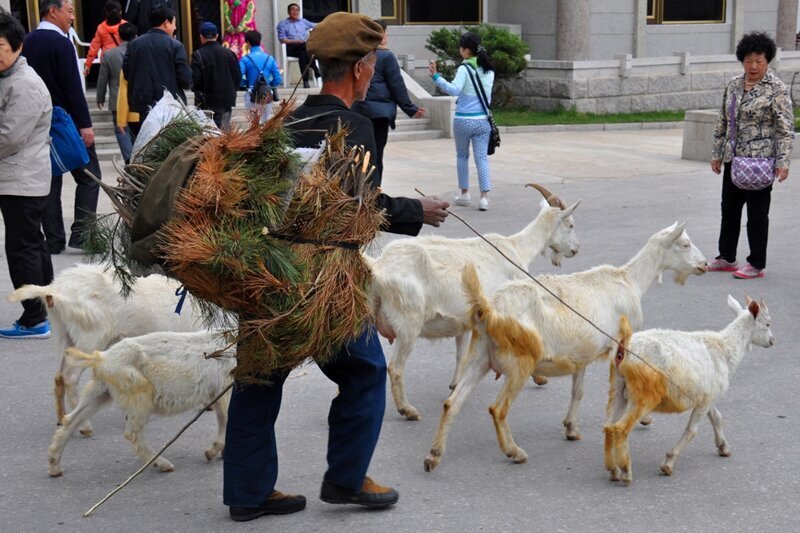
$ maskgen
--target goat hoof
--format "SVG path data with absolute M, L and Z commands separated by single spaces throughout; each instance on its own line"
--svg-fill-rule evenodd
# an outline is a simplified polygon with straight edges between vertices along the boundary
M 673 472 L 673 470 L 671 466 L 666 464 L 662 464 L 660 468 L 661 471 L 664 475 L 671 476 Z
M 518 449 L 517 451 L 508 455 L 508 457 L 512 459 L 514 463 L 519 464 L 523 464 L 527 462 L 528 456 L 526 452 L 522 449 Z
M 398 409 L 399 413 L 403 416 L 410 421 L 417 421 L 421 420 L 421 416 L 419 412 L 414 408 L 412 407 L 408 409 Z
M 48 472 L 49 476 L 55 478 L 64 476 L 63 475 L 63 471 L 59 468 L 53 468 L 51 467 Z
M 722 446 L 724 447 L 719 447 L 718 452 L 720 456 L 725 457 L 730 457 L 731 455 L 731 449 L 726 446 Z
M 644 426 L 648 426 L 652 424 L 652 417 L 649 415 L 645 415 L 640 421 L 639 423 Z
M 430 453 L 426 458 L 424 462 L 424 468 L 425 472 L 432 472 L 438 465 L 441 459 L 441 452 L 433 448 Z
M 576 441 L 581 440 L 581 436 L 580 433 L 576 432 L 566 433 L 566 439 L 569 441 Z
M 79 433 L 84 436 L 87 437 L 91 437 L 93 434 L 93 429 L 91 428 L 87 428 L 89 429 L 83 429 L 79 430 Z
M 539 386 L 543 386 L 547 384 L 548 383 L 548 379 L 547 377 L 534 375 L 533 378 L 534 382 Z
M 213 450 L 206 450 L 204 453 L 204 455 L 207 461 L 209 461 L 213 460 L 216 455 L 216 452 Z
M 610 480 L 614 482 L 618 482 L 620 479 L 619 473 L 619 469 L 617 468 L 611 468 L 613 469 L 609 469 L 610 476 Z

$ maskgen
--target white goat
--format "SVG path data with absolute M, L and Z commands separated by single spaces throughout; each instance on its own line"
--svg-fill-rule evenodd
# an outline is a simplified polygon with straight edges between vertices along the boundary
M 371 295 L 379 332 L 391 342 L 398 341 L 388 369 L 397 410 L 409 420 L 420 420 L 420 413 L 408 402 L 403 381 L 404 367 L 418 337 L 432 339 L 455 336 L 457 365 L 450 386 L 454 388 L 463 369 L 463 359 L 469 327 L 469 305 L 462 290 L 460 272 L 467 263 L 474 263 L 483 286 L 489 293 L 506 281 L 520 277 L 521 273 L 480 238 L 453 239 L 433 236 L 392 241 L 371 265 L 373 277 Z M 527 268 L 537 256 L 551 249 L 553 264 L 558 266 L 562 256 L 572 257 L 578 252 L 579 244 L 574 229 L 572 214 L 581 201 L 567 208 L 562 200 L 539 185 L 528 184 L 542 193 L 541 210 L 534 220 L 519 232 L 510 236 L 491 234 L 485 236 L 518 265 Z
M 516 462 L 524 463 L 528 456 L 513 440 L 507 418 L 509 409 L 529 375 L 558 376 L 573 374 L 572 399 L 564 423 L 567 439 L 574 440 L 581 438 L 577 424 L 577 409 L 582 398 L 585 366 L 607 354 L 610 340 L 531 280 L 510 281 L 499 288 L 488 301 L 472 266 L 464 270 L 464 284 L 472 303 L 473 329 L 467 368 L 453 393 L 444 404 L 444 411 L 431 451 L 425 461 L 426 472 L 434 469 L 442 459 L 449 428 L 470 392 L 489 370 L 505 375 L 505 382 L 490 410 L 501 450 Z M 690 274 L 703 274 L 707 268 L 706 260 L 684 231 L 684 226 L 676 223 L 652 236 L 638 253 L 622 267 L 604 265 L 582 272 L 559 276 L 539 276 L 539 281 L 603 331 L 617 331 L 620 315 L 627 314 L 635 328 L 642 324 L 641 296 L 664 270 L 674 270 L 676 282 L 683 284 Z
M 73 409 L 78 403 L 78 384 L 83 368 L 66 367 L 63 353 L 69 347 L 90 353 L 96 350 L 104 350 L 121 339 L 157 331 L 197 331 L 203 327 L 193 299 L 189 294 L 180 315 L 175 313 L 179 298 L 176 293 L 180 283 L 161 275 L 150 275 L 137 281 L 128 297 L 121 296 L 121 286 L 107 266 L 82 264 L 65 270 L 48 286 L 25 285 L 8 296 L 8 301 L 20 301 L 28 299 L 40 299 L 47 308 L 56 350 L 61 361 L 55 380 L 56 421 L 60 422 L 66 411 L 64 399 L 65 392 Z M 88 423 L 79 429 L 83 435 L 91 435 L 92 429 Z
M 621 480 L 627 484 L 633 480 L 628 438 L 631 430 L 642 414 L 651 412 L 678 413 L 692 409 L 687 426 L 679 440 L 668 452 L 660 468 L 664 474 L 671 475 L 675 461 L 682 450 L 695 436 L 701 419 L 707 415 L 714 432 L 714 440 L 720 456 L 729 457 L 730 449 L 722 430 L 722 418 L 714 403 L 728 389 L 732 375 L 748 348 L 753 344 L 767 348 L 775 343 L 770 327 L 770 316 L 765 304 L 746 298 L 747 309 L 743 309 L 735 299 L 729 295 L 728 304 L 738 316 L 722 331 L 707 331 L 689 332 L 655 329 L 638 332 L 634 334 L 625 315 L 620 319 L 620 344 L 615 344 L 610 352 L 614 357 L 610 366 L 610 386 L 605 433 L 605 464 L 613 481 Z
M 82 391 L 78 407 L 63 417 L 63 424 L 55 433 L 48 451 L 50 476 L 57 477 L 63 474 L 60 461 L 66 443 L 76 428 L 114 400 L 126 414 L 125 438 L 131 443 L 136 454 L 144 461 L 148 461 L 156 453 L 144 442 L 143 429 L 151 414 L 172 415 L 204 406 L 220 393 L 231 381 L 231 370 L 235 367 L 234 347 L 220 357 L 204 357 L 223 349 L 230 344 L 222 334 L 210 332 L 159 332 L 137 337 L 123 339 L 106 350 L 87 354 L 70 347 L 66 352 L 67 365 L 93 368 L 93 378 Z M 205 453 L 206 460 L 211 460 L 224 449 L 229 393 L 214 404 L 218 425 L 217 436 L 212 445 Z M 175 469 L 172 463 L 160 456 L 153 465 L 164 473 Z

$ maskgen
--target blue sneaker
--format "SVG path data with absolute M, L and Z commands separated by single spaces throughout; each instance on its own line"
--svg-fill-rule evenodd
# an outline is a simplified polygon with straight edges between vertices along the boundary
M 45 339 L 50 337 L 50 325 L 48 319 L 34 326 L 30 327 L 21 326 L 16 320 L 10 328 L 0 329 L 0 338 L 17 339 L 33 338 L 36 339 Z

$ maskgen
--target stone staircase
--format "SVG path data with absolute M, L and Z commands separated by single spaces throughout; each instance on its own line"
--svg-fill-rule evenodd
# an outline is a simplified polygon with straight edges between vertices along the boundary
M 98 109 L 96 103 L 96 93 L 94 89 L 88 89 L 86 95 L 95 134 L 96 150 L 100 161 L 110 161 L 116 156 L 121 158 L 114 131 L 111 112 L 107 110 L 107 106 L 102 110 Z M 395 130 L 390 130 L 389 137 L 389 142 L 436 139 L 443 136 L 443 131 L 431 129 L 431 122 L 430 118 L 410 119 L 399 108 Z M 299 88 L 295 95 L 298 105 L 304 101 L 307 95 L 319 92 L 316 88 L 307 89 Z M 237 105 L 233 110 L 233 121 L 242 120 L 247 111 L 243 105 Z M 288 97 L 291 93 L 292 89 L 279 88 L 279 96 Z M 193 94 L 190 90 L 187 96 L 191 104 L 193 101 Z M 241 101 L 243 93 L 239 93 L 237 100 Z

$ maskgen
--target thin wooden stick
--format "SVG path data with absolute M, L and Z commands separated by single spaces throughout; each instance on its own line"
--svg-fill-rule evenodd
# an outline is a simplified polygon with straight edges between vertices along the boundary
M 232 388 L 235 382 L 232 382 L 224 389 L 210 402 L 205 406 L 165 445 L 147 462 L 129 477 L 120 485 L 113 490 L 102 499 L 85 512 L 82 516 L 87 517 L 108 500 L 128 484 L 151 465 L 157 458 L 161 456 L 166 449 L 171 445 L 208 409 L 215 403 L 226 393 Z

